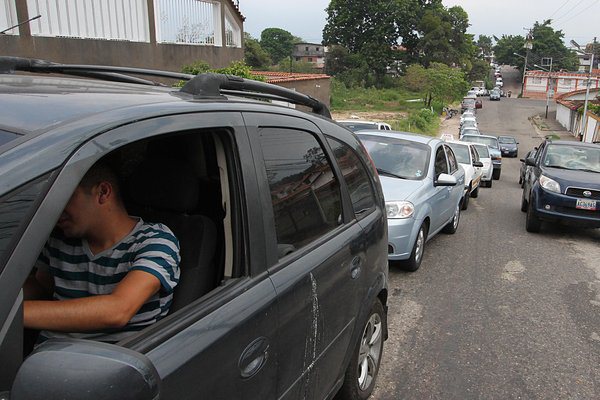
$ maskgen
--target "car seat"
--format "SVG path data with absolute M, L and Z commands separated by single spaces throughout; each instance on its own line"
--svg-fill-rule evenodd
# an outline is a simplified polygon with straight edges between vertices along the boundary
M 139 164 L 128 180 L 127 188 L 128 208 L 131 214 L 140 216 L 147 222 L 159 222 L 168 226 L 179 240 L 181 261 L 179 282 L 175 290 L 170 312 L 178 310 L 216 287 L 219 273 L 213 263 L 217 237 L 215 224 L 208 217 L 192 213 L 197 209 L 200 197 L 200 189 L 197 178 L 190 167 L 189 163 L 181 159 L 163 156 L 159 158 L 147 159 Z

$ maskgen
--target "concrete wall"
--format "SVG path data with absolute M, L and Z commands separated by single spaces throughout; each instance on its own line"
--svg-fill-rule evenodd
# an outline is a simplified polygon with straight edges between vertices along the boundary
M 584 141 L 589 142 L 600 141 L 600 135 L 598 129 L 600 125 L 600 118 L 594 114 L 588 111 L 587 116 L 587 121 L 586 132 L 584 136 Z
M 557 107 L 556 118 L 559 123 L 569 131 L 573 130 L 572 129 L 571 124 L 571 115 L 572 111 L 567 107 L 561 104 L 557 104 Z
M 226 67 L 233 61 L 241 60 L 245 57 L 243 48 L 239 48 L 198 45 L 176 44 L 156 44 L 155 33 L 153 0 L 148 0 L 150 43 L 122 41 L 32 36 L 28 24 L 22 25 L 19 29 L 19 35 L 0 35 L 0 55 L 45 59 L 56 62 L 83 64 L 95 64 L 138 67 L 175 71 L 180 71 L 182 66 L 200 60 L 205 62 L 214 68 Z M 26 21 L 29 17 L 26 0 L 16 0 L 17 13 L 19 21 Z M 236 15 L 228 1 L 223 1 L 223 6 L 229 8 L 233 15 Z M 242 20 L 238 23 L 243 26 Z
M 276 83 L 277 85 L 291 89 L 310 96 L 324 103 L 328 107 L 330 107 L 331 81 L 330 78 L 323 78 L 319 79 Z M 303 107 L 297 106 L 300 110 Z

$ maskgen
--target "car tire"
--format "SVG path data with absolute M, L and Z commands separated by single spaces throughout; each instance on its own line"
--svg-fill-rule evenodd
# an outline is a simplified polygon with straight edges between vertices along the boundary
M 487 187 L 490 188 L 491 188 L 493 183 L 493 179 L 490 179 L 487 183 Z
M 355 346 L 351 360 L 345 374 L 343 384 L 335 398 L 338 399 L 365 400 L 369 398 L 374 388 L 379 369 L 383 351 L 384 334 L 386 331 L 386 316 L 381 302 L 377 299 L 374 303 L 366 320 L 363 326 L 361 335 Z
M 501 171 L 500 169 L 494 169 L 493 172 L 493 178 L 494 180 L 498 180 L 500 179 Z
M 522 188 L 523 180 L 522 176 L 519 176 L 519 182 L 518 180 L 519 186 L 520 184 Z
M 536 233 L 540 232 L 541 226 L 541 220 L 537 216 L 535 211 L 533 208 L 532 200 L 528 201 L 526 220 L 526 228 L 527 232 Z
M 470 187 L 469 189 L 465 195 L 463 196 L 462 205 L 461 204 L 462 210 L 467 210 L 469 202 L 470 194 Z
M 523 192 L 521 202 L 521 208 L 520 208 L 522 212 L 527 212 L 528 207 L 528 203 L 526 199 L 525 198 L 525 194 L 523 189 Z
M 455 209 L 455 212 L 451 221 L 444 227 L 442 231 L 445 233 L 450 234 L 454 234 L 457 230 L 460 220 L 461 204 L 459 201 Z
M 420 227 L 415 240 L 409 259 L 402 261 L 401 267 L 405 270 L 411 272 L 418 270 L 421 264 L 424 255 L 428 229 L 425 221 Z
M 471 192 L 471 197 L 473 198 L 477 198 L 479 194 L 479 190 L 480 186 L 478 186 L 475 190 Z

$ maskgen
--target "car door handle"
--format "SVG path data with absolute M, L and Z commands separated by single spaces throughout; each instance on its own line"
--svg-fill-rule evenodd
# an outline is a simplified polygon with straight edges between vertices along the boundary
M 239 361 L 240 374 L 242 378 L 247 379 L 256 375 L 267 362 L 269 351 L 269 340 L 265 337 L 259 337 L 249 344 L 243 351 Z
M 353 279 L 357 279 L 360 274 L 362 266 L 362 262 L 361 258 L 358 256 L 354 258 L 353 259 L 351 263 L 351 278 Z

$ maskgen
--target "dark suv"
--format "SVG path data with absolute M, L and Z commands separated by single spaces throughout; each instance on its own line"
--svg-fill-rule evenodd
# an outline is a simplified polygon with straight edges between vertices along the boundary
M 539 146 L 535 155 L 523 160 L 531 169 L 525 176 L 522 195 L 521 210 L 527 213 L 526 222 L 526 230 L 530 232 L 539 232 L 543 221 L 565 223 L 580 227 L 600 228 L 600 145 L 568 141 L 559 141 L 547 140 Z
M 112 67 L 55 64 L 38 60 L 0 57 L 0 312 L 0 399 L 178 399 L 202 397 L 214 399 L 324 399 L 339 393 L 344 398 L 367 398 L 373 389 L 387 333 L 387 224 L 380 181 L 365 151 L 355 135 L 331 121 L 327 107 L 312 98 L 284 88 L 230 76 L 210 74 L 194 76 L 166 72 Z M 180 241 L 181 275 L 168 316 L 114 345 L 78 339 L 50 339 L 33 349 L 37 332 L 23 328 L 23 286 L 73 190 L 91 165 L 107 157 L 117 164 L 128 213 L 169 226 Z M 162 87 L 139 77 L 143 74 L 188 81 L 181 89 Z M 312 113 L 276 105 L 263 100 L 279 100 L 310 108 Z M 79 75 L 89 79 L 65 78 L 61 74 Z M 28 71 L 30 75 L 15 75 L 14 71 Z

